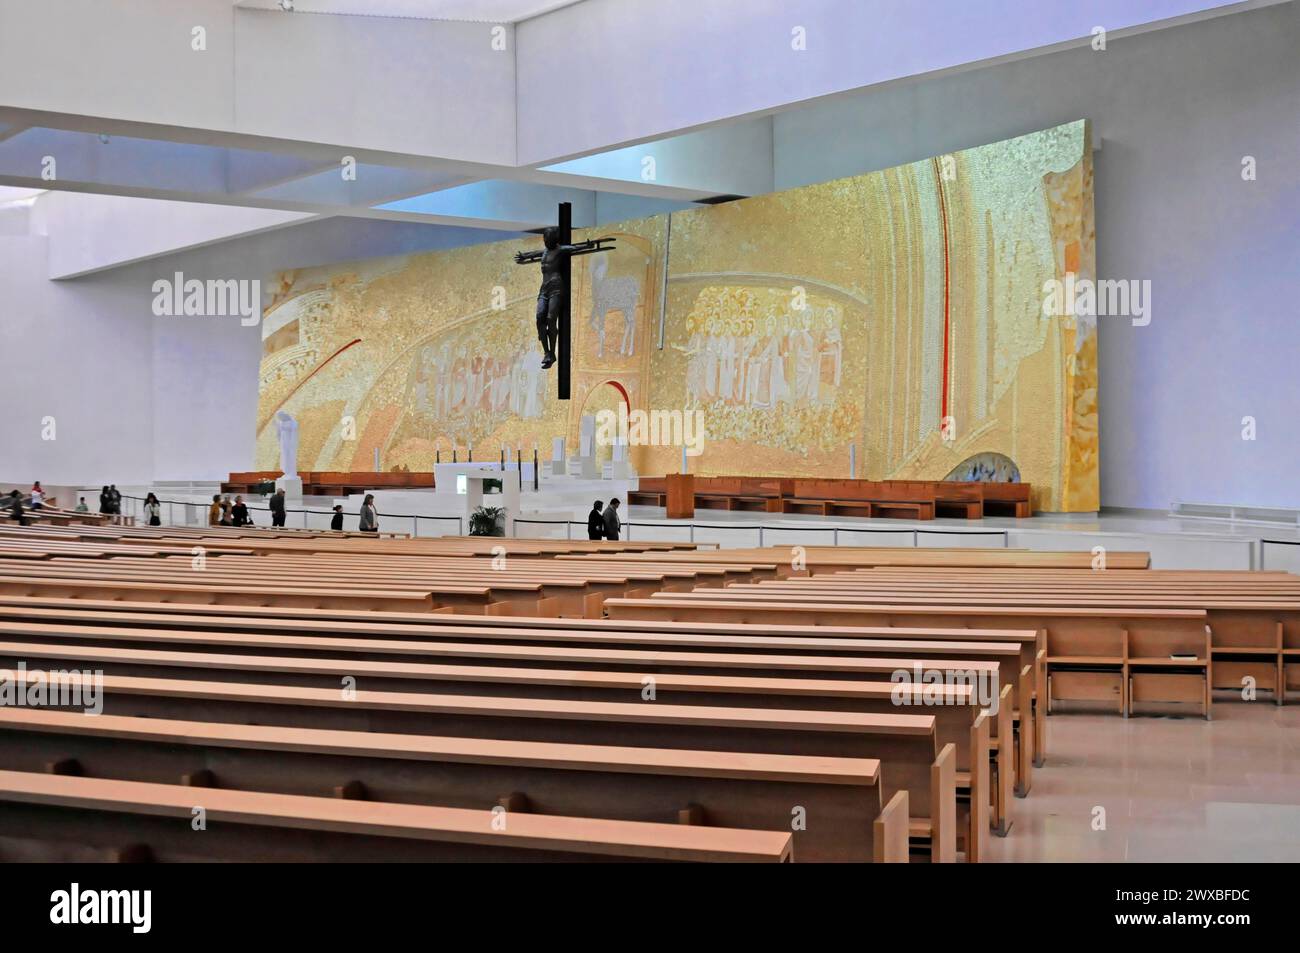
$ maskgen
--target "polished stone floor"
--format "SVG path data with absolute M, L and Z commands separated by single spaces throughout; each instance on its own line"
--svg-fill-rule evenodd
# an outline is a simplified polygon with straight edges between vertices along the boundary
M 990 837 L 989 861 L 1082 862 L 1300 862 L 1300 703 L 1279 707 L 1265 697 L 1253 703 L 1216 699 L 1214 718 L 1122 717 L 1098 714 L 1053 714 L 1048 720 L 1049 764 L 1035 772 L 1030 797 L 1016 800 L 1012 808 L 1013 826 L 1006 838 Z M 1105 830 L 1093 830 L 1097 807 L 1104 809 Z
M 1039 514 L 1027 519 L 996 517 L 973 520 L 942 517 L 932 520 L 838 518 L 799 514 L 774 514 L 697 509 L 693 521 L 778 526 L 832 525 L 851 529 L 903 528 L 950 532 L 998 530 L 1088 534 L 1100 533 L 1227 537 L 1249 539 L 1266 538 L 1300 542 L 1300 526 L 1172 516 L 1158 511 L 1119 510 L 1090 514 Z M 663 507 L 633 506 L 629 518 L 663 523 L 686 522 L 665 520 Z
M 1158 511 L 1104 511 L 1100 514 L 1043 514 L 1024 519 L 993 517 L 977 520 L 943 518 L 927 521 L 852 518 L 697 509 L 693 520 L 665 520 L 663 508 L 634 506 L 627 517 L 629 539 L 683 539 L 729 547 L 779 544 L 942 547 L 967 546 L 1045 550 L 1090 550 L 1094 547 L 1150 552 L 1152 569 L 1261 569 L 1300 572 L 1300 529 L 1295 525 L 1174 517 Z

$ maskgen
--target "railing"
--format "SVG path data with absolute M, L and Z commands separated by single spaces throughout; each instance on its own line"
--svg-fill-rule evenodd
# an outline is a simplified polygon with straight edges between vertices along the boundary
M 673 531 L 685 533 L 683 541 L 697 543 L 697 530 L 756 533 L 759 547 L 766 545 L 766 535 L 773 534 L 831 533 L 831 545 L 841 546 L 841 534 L 884 533 L 911 537 L 910 547 L 922 546 L 920 538 L 923 534 L 934 534 L 938 533 L 998 537 L 995 547 L 1008 547 L 1008 533 L 1003 530 L 929 530 L 916 528 L 872 526 L 856 527 L 823 526 L 794 524 L 776 525 L 745 523 L 724 524 L 710 523 L 656 522 L 626 521 L 620 524 L 623 531 L 622 538 L 631 542 L 634 528 L 652 529 L 660 532 Z M 514 524 L 565 526 L 565 539 L 575 539 L 574 526 L 580 527 L 578 538 L 584 538 L 587 522 L 575 520 L 552 520 L 516 518 Z
M 160 520 L 164 525 L 177 526 L 203 527 L 208 525 L 209 504 L 203 503 L 160 499 Z M 455 535 L 462 535 L 464 531 L 464 517 L 379 513 L 380 534 L 405 533 L 405 529 L 399 530 L 383 525 L 388 521 L 410 521 L 410 535 L 414 537 L 433 537 L 447 535 L 445 531 L 420 533 L 422 522 L 435 524 L 440 523 L 455 523 Z M 297 528 L 309 530 L 329 530 L 334 513 L 330 510 L 286 507 L 286 528 Z M 145 498 L 123 495 L 123 515 L 134 516 L 138 525 L 148 523 L 144 513 Z M 269 506 L 245 503 L 250 513 L 264 513 L 266 518 L 252 523 L 255 527 L 272 528 Z M 301 518 L 294 521 L 299 525 L 289 526 L 289 517 L 295 513 Z M 344 512 L 344 516 L 359 520 L 359 512 L 350 513 Z M 178 507 L 182 518 L 177 520 Z
M 857 545 L 851 541 L 854 534 L 889 534 L 897 538 L 902 548 L 923 546 L 922 536 L 935 534 L 991 537 L 990 542 L 995 547 L 1008 547 L 1008 533 L 1003 530 L 929 529 L 873 525 L 860 527 L 805 525 L 797 523 L 778 525 L 747 523 L 650 522 L 630 520 L 622 523 L 622 539 L 632 541 L 636 529 L 652 534 L 638 537 L 642 539 L 666 538 L 663 534 L 680 534 L 683 542 L 711 542 L 724 545 L 721 541 L 697 539 L 697 533 L 748 533 L 757 535 L 757 546 L 763 547 L 772 535 L 830 534 L 830 546 Z M 430 538 L 451 534 L 464 535 L 465 517 L 379 513 L 381 533 L 406 532 L 392 528 L 395 521 L 409 521 L 410 536 Z M 174 500 L 159 500 L 162 510 L 160 518 L 164 525 L 206 527 L 209 504 Z M 294 529 L 328 530 L 333 511 L 302 508 L 286 508 L 286 518 L 296 516 Z M 567 519 L 515 518 L 516 527 L 526 525 L 563 527 L 563 539 L 585 539 L 586 521 Z M 138 525 L 147 522 L 144 516 L 144 497 L 123 495 L 123 515 L 134 516 Z M 271 528 L 269 506 L 245 503 L 251 513 L 265 514 L 253 526 Z M 346 517 L 357 519 L 360 513 L 345 513 Z M 850 537 L 848 542 L 842 542 L 842 536 Z

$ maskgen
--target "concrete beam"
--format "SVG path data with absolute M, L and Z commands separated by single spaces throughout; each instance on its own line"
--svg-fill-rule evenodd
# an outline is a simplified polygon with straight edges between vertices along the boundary
M 518 28 L 517 162 L 522 165 L 546 165 L 595 151 L 621 147 L 741 117 L 771 113 L 802 102 L 917 76 L 966 68 L 1091 42 L 1094 27 L 1103 27 L 1111 38 L 1158 26 L 1272 4 L 1284 0 L 1095 0 L 1083 5 L 1074 0 L 925 0 L 747 0 L 743 3 L 703 4 L 696 0 L 657 0 L 647 4 L 622 0 L 591 0 L 522 22 Z M 563 121 L 556 121 L 553 103 L 558 83 L 563 85 Z M 558 80 L 556 51 L 562 50 L 564 79 Z
M 482 222 L 496 222 L 498 227 L 522 230 L 534 229 L 555 223 L 557 203 L 568 201 L 573 204 L 573 223 L 575 227 L 593 225 L 596 219 L 595 195 L 588 191 L 522 182 L 500 180 L 474 183 L 380 205 L 380 210 L 405 212 L 441 218 L 451 216 Z

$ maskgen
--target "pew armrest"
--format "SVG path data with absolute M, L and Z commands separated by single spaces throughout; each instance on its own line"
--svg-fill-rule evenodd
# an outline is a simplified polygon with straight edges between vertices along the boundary
M 942 748 L 931 769 L 931 858 L 934 863 L 952 863 L 956 861 L 956 744 L 947 743 Z
M 875 863 L 909 863 L 909 810 L 908 793 L 900 789 L 891 799 L 873 823 L 873 859 Z

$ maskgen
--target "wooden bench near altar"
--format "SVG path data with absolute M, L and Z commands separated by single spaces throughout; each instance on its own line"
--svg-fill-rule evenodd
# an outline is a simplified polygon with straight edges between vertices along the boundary
M 893 517 L 929 520 L 941 515 L 980 520 L 986 515 L 1003 515 L 1024 518 L 1032 515 L 1031 484 L 930 481 L 876 481 L 849 479 L 813 479 L 735 476 L 693 476 L 695 508 L 776 513 L 804 513 L 826 516 Z M 667 477 L 647 477 L 640 479 L 638 488 L 628 494 L 629 504 L 665 507 L 668 499 Z

